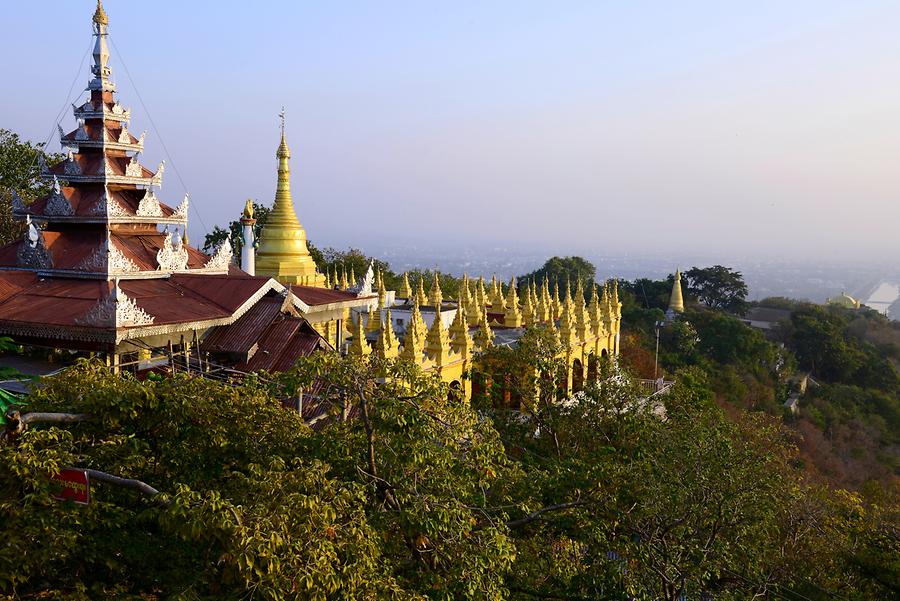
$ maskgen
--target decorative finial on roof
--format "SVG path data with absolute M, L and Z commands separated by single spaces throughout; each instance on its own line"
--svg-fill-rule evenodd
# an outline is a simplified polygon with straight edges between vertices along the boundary
M 281 123 L 281 140 L 276 155 L 280 160 L 281 158 L 288 159 L 290 158 L 290 150 L 286 142 L 285 129 L 285 110 L 283 106 L 278 116 L 279 116 Z
M 247 199 L 243 213 L 243 218 L 246 220 L 252 220 L 254 217 L 254 212 L 253 203 L 252 199 Z
M 93 22 L 98 25 L 108 25 L 108 18 L 103 8 L 101 0 L 97 0 L 97 6 L 94 13 L 93 18 Z

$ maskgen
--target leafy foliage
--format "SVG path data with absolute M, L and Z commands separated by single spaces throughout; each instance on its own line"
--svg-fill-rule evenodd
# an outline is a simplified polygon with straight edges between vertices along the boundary
M 546 261 L 541 268 L 517 278 L 523 282 L 527 281 L 542 282 L 546 277 L 551 283 L 558 282 L 562 286 L 567 279 L 573 283 L 580 280 L 586 282 L 593 283 L 596 276 L 596 270 L 593 264 L 581 257 L 576 256 L 562 257 L 554 256 Z
M 687 283 L 687 292 L 709 308 L 721 310 L 737 314 L 743 314 L 746 310 L 748 289 L 740 272 L 730 268 L 719 265 L 705 268 L 695 267 L 684 273 Z

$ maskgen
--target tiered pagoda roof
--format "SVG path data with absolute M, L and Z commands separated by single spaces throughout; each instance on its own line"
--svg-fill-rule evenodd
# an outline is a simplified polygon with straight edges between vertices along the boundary
M 174 208 L 160 199 L 165 162 L 152 169 L 140 163 L 146 134 L 135 135 L 128 130 L 132 113 L 116 100 L 107 44 L 108 19 L 99 3 L 93 18 L 93 77 L 88 83 L 89 100 L 80 105 L 72 105 L 77 127 L 68 133 L 60 126 L 60 144 L 68 151 L 65 159 L 51 167 L 41 161 L 42 175 L 53 184 L 48 195 L 26 206 L 16 195 L 13 201 L 13 216 L 28 223 L 23 241 L 0 249 L 0 268 L 33 269 L 43 275 L 109 280 L 166 277 L 174 273 L 226 274 L 231 260 L 231 244 L 223 243 L 211 257 L 184 244 L 182 233 L 187 228 L 189 200 L 187 194 Z

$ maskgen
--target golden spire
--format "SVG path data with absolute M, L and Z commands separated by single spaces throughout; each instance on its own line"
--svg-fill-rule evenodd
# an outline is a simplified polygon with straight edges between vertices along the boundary
M 505 327 L 511 327 L 516 328 L 522 326 L 522 317 L 519 308 L 518 296 L 516 290 L 516 284 L 515 275 L 510 280 L 509 288 L 506 300 L 506 305 L 503 323 Z
M 92 20 L 95 24 L 104 26 L 108 25 L 108 19 L 107 15 L 104 10 L 101 0 L 97 0 L 97 4 Z
M 602 323 L 602 315 L 600 306 L 598 288 L 594 282 L 591 298 L 588 309 L 588 313 L 590 320 L 591 332 L 595 337 L 599 337 L 601 335 Z
M 476 291 L 474 296 L 465 308 L 466 312 L 467 321 L 470 326 L 475 326 L 480 323 L 482 316 L 485 311 L 485 300 L 483 292 L 476 283 Z
M 284 108 L 279 115 L 281 122 L 281 138 L 276 154 L 278 162 L 278 177 L 274 204 L 260 235 L 259 249 L 256 254 L 256 275 L 268 275 L 284 283 L 291 283 L 310 286 L 323 286 L 325 278 L 317 272 L 315 264 L 308 250 L 306 233 L 299 221 L 293 203 L 290 186 L 290 161 L 291 153 L 286 141 L 285 133 Z
M 466 352 L 471 351 L 471 340 L 468 334 L 468 324 L 465 307 L 458 307 L 455 317 L 449 329 L 451 337 L 451 345 L 454 351 L 460 352 L 461 345 L 466 347 Z M 465 338 L 465 344 L 463 341 Z
M 676 269 L 676 273 L 669 303 L 668 309 L 676 313 L 684 313 L 684 304 L 682 292 L 680 270 Z
M 413 306 L 413 313 L 405 333 L 403 345 L 399 355 L 417 365 L 421 363 L 423 358 L 421 335 L 419 327 L 419 323 L 422 319 L 419 310 L 418 303 L 414 301 Z
M 409 299 L 413 294 L 409 281 L 407 272 L 404 272 L 401 286 L 398 292 L 399 297 Z
M 424 286 L 424 274 L 420 274 L 417 283 L 417 288 L 415 296 L 417 304 L 421 306 L 426 306 L 428 302 L 428 298 L 425 293 Z
M 362 314 L 358 314 L 357 318 L 354 322 L 353 331 L 353 339 L 348 349 L 348 353 L 355 356 L 362 357 L 368 356 L 371 352 L 371 348 L 367 342 L 362 322 L 363 318 Z
M 552 299 L 552 320 L 558 319 L 561 315 L 562 307 L 559 296 L 559 288 L 558 277 L 554 283 L 554 287 Z
M 428 295 L 428 301 L 431 306 L 438 307 L 441 305 L 443 299 L 438 272 L 436 270 L 433 275 L 433 280 Z
M 385 320 L 381 327 L 375 347 L 375 351 L 378 356 L 387 359 L 398 356 L 399 350 L 399 342 L 393 330 L 390 310 L 388 309 L 386 313 Z
M 365 330 L 367 332 L 378 332 L 381 328 L 380 316 L 380 311 L 375 311 L 371 305 L 368 311 L 368 315 Z
M 440 309 L 440 304 L 435 306 L 435 315 L 434 320 L 428 332 L 426 350 L 431 358 L 437 366 L 441 366 L 447 363 L 450 349 L 449 340 L 446 329 L 444 328 Z
M 487 320 L 487 313 L 483 311 L 478 329 L 474 337 L 474 341 L 480 350 L 484 350 L 491 346 L 494 338 L 493 332 Z
M 567 349 L 571 347 L 575 339 L 575 334 L 570 311 L 564 308 L 561 315 L 559 329 L 560 337 L 560 341 L 564 348 Z
M 355 273 L 355 268 L 351 265 L 349 275 L 348 283 L 349 287 L 353 287 L 358 285 L 357 284 L 359 283 Z
M 522 314 L 522 323 L 526 326 L 533 326 L 538 321 L 536 318 L 536 309 L 533 302 L 532 291 L 531 293 L 530 285 L 526 285 L 525 293 L 523 299 L 521 316 Z
M 576 331 L 579 339 L 583 342 L 587 340 L 590 330 L 590 320 L 586 310 L 582 280 L 579 278 L 577 285 L 574 303 L 574 307 Z

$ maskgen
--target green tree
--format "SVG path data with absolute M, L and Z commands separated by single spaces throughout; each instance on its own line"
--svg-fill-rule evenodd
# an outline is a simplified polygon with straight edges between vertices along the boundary
M 542 267 L 529 273 L 518 277 L 518 283 L 530 281 L 541 283 L 546 277 L 551 283 L 558 282 L 562 287 L 567 279 L 574 285 L 578 280 L 592 284 L 596 277 L 596 270 L 593 264 L 581 257 L 577 256 L 562 257 L 554 256 L 546 261 Z
M 748 293 L 748 289 L 740 272 L 720 265 L 704 268 L 695 267 L 683 274 L 688 282 L 687 289 L 688 293 L 710 308 L 743 315 L 747 308 L 746 298 Z
M 362 510 L 366 493 L 363 487 L 335 479 L 328 462 L 303 459 L 304 441 L 311 433 L 295 413 L 287 411 L 262 388 L 251 383 L 238 387 L 184 376 L 140 382 L 127 375 L 117 376 L 98 363 L 82 363 L 34 392 L 21 411 L 65 412 L 81 419 L 71 424 L 34 424 L 23 432 L 9 431 L 0 447 L 0 504 L 4 543 L 0 551 L 0 592 L 18 598 L 37 596 L 70 599 L 255 598 L 376 598 L 405 596 L 387 572 L 380 556 L 378 537 Z M 83 507 L 52 500 L 50 477 L 63 467 L 88 468 L 141 481 L 163 492 L 150 496 L 129 488 L 94 482 L 90 506 Z
M 17 134 L 8 130 L 0 129 L 0 246 L 21 238 L 24 230 L 22 223 L 12 220 L 12 193 L 17 193 L 26 204 L 49 192 L 50 184 L 40 177 L 38 156 L 44 154 L 48 163 L 53 163 L 62 159 L 62 155 L 45 153 L 43 145 L 21 140 Z

